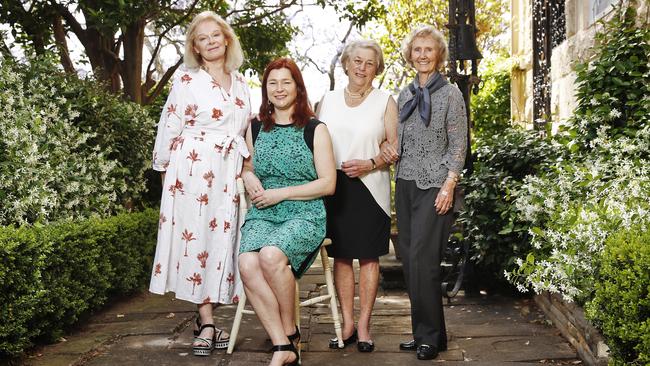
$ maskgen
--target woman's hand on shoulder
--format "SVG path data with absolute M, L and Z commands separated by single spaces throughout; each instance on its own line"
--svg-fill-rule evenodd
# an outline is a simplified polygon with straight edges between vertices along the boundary
M 372 162 L 368 159 L 360 160 L 362 159 L 354 159 L 346 161 L 341 163 L 341 169 L 348 177 L 353 178 L 359 177 L 366 174 L 372 170 L 373 166 Z

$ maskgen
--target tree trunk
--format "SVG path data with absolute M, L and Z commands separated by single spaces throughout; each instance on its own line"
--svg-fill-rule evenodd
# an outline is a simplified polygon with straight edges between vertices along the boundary
M 120 58 L 114 53 L 113 48 L 112 39 L 109 39 L 93 28 L 88 28 L 85 33 L 87 41 L 84 45 L 85 50 L 89 59 L 94 72 L 98 79 L 106 83 L 106 87 L 111 93 L 116 94 L 121 91 L 121 83 L 119 70 L 120 66 Z
M 72 61 L 70 57 L 66 39 L 66 34 L 65 30 L 63 26 L 62 19 L 60 15 L 55 15 L 53 21 L 53 31 L 56 45 L 59 52 L 61 63 L 64 69 L 68 73 L 75 73 L 75 69 Z
M 132 101 L 141 104 L 143 100 L 142 85 L 142 72 L 145 20 L 141 18 L 128 25 L 123 32 L 123 59 L 120 70 L 124 86 L 124 94 Z

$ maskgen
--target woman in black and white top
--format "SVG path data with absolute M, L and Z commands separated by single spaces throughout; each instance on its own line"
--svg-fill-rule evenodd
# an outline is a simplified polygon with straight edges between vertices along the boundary
M 348 345 L 358 341 L 357 348 L 362 352 L 371 352 L 374 348 L 370 333 L 370 319 L 376 296 L 379 278 L 379 266 L 378 257 L 388 253 L 390 226 L 390 178 L 387 161 L 382 160 L 380 146 L 385 142 L 396 145 L 397 105 L 389 94 L 374 88 L 372 82 L 384 69 L 382 50 L 375 41 L 356 41 L 347 45 L 341 57 L 341 62 L 349 83 L 343 90 L 329 91 L 319 104 L 318 117 L 328 126 L 332 139 L 337 167 L 337 182 L 335 194 L 326 199 L 328 227 L 328 237 L 332 239 L 333 245 L 328 247 L 328 254 L 334 258 L 334 276 L 342 312 L 344 345 Z M 358 258 L 360 265 L 359 292 L 360 314 L 356 331 L 354 324 L 353 308 L 355 284 L 352 262 Z M 330 348 L 338 348 L 337 340 L 330 340 Z

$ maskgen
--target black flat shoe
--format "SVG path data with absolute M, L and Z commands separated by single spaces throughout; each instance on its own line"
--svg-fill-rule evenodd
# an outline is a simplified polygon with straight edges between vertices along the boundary
M 418 348 L 417 347 L 415 340 L 409 340 L 411 341 L 402 342 L 399 344 L 399 348 L 400 350 L 409 351 L 414 351 Z
M 410 340 L 412 341 L 408 341 L 400 343 L 399 348 L 400 350 L 409 351 L 416 351 L 417 347 L 415 340 Z M 447 351 L 447 343 L 445 343 L 438 346 L 438 351 L 441 352 Z
M 284 351 L 289 351 L 293 352 L 296 356 L 296 359 L 292 362 L 284 364 L 284 365 L 289 366 L 299 366 L 300 364 L 300 358 L 296 348 L 292 343 L 288 344 L 282 345 L 275 345 L 271 348 L 271 352 Z
M 373 341 L 359 341 L 357 344 L 358 351 L 361 352 L 370 352 L 374 351 L 374 345 Z
M 423 344 L 418 346 L 416 351 L 417 359 L 422 360 L 430 360 L 435 359 L 438 355 L 438 351 L 437 347 L 431 345 Z
M 342 349 L 348 346 L 348 345 L 356 343 L 358 339 L 357 330 L 355 329 L 352 335 L 346 339 L 343 340 L 343 345 Z M 339 349 L 338 338 L 334 338 L 329 340 L 329 348 L 332 349 Z

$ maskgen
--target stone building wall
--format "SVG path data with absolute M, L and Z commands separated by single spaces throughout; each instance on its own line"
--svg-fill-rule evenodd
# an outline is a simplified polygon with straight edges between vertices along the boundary
M 511 55 L 515 61 L 513 65 L 511 76 L 511 119 L 517 123 L 532 123 L 533 117 L 533 75 L 532 42 L 532 8 L 530 0 L 511 0 Z
M 600 26 L 597 19 L 611 15 L 611 4 L 619 0 L 565 0 L 566 37 L 564 41 L 552 50 L 550 80 L 551 78 L 551 116 L 554 122 L 561 122 L 570 117 L 576 105 L 575 92 L 575 74 L 573 68 L 577 62 L 585 61 L 593 55 L 594 37 Z M 541 0 L 511 0 L 511 29 L 512 33 L 511 54 L 518 62 L 513 70 L 511 83 L 512 91 L 511 110 L 513 120 L 525 124 L 532 124 L 533 119 L 532 50 L 532 2 Z M 638 0 L 638 14 L 640 20 L 647 18 L 650 0 Z

